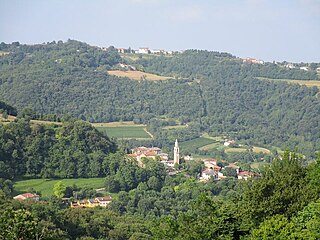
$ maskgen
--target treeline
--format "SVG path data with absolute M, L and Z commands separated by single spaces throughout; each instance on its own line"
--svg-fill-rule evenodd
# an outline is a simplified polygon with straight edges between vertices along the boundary
M 16 116 L 17 114 L 17 109 L 9 105 L 4 102 L 0 101 L 0 111 L 3 115 L 4 112 L 6 115 L 12 115 Z
M 319 186 L 320 158 L 306 167 L 304 160 L 294 153 L 286 151 L 281 159 L 275 159 L 272 164 L 265 169 L 260 177 L 246 181 L 235 181 L 231 178 L 219 181 L 210 181 L 207 185 L 179 175 L 166 177 L 162 185 L 157 183 L 152 177 L 145 183 L 140 183 L 137 188 L 127 191 L 120 191 L 108 209 L 99 208 L 91 209 L 70 209 L 57 199 L 44 203 L 25 202 L 21 203 L 0 199 L 0 236 L 5 239 L 33 239 L 41 236 L 42 239 L 186 239 L 310 239 L 318 239 L 320 234 L 319 229 L 320 219 Z
M 238 76 L 241 79 L 248 77 L 263 77 L 277 79 L 293 79 L 314 80 L 318 79 L 316 70 L 306 72 L 306 71 L 298 69 L 289 69 L 273 63 L 257 64 L 242 62 L 242 60 L 231 55 L 203 50 L 187 50 L 180 54 L 175 54 L 171 58 L 163 56 L 145 59 L 139 59 L 133 63 L 141 65 L 147 71 L 177 77 L 198 79 L 209 78 L 213 79 L 223 73 L 223 76 L 227 82 L 229 74 Z

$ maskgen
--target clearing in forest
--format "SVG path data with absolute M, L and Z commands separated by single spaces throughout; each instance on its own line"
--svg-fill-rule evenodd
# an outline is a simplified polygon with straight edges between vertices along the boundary
M 284 79 L 276 79 L 261 77 L 256 77 L 256 79 L 261 80 L 278 81 L 284 81 L 291 84 L 295 84 L 304 85 L 308 87 L 316 87 L 320 88 L 320 80 L 300 80 Z
M 128 70 L 130 71 L 110 70 L 112 71 L 108 71 L 108 74 L 113 75 L 119 77 L 126 77 L 130 79 L 137 80 L 147 80 L 151 81 L 166 80 L 171 79 L 171 77 L 167 77 L 149 73 L 144 72 L 140 71 L 134 71 Z
M 92 125 L 98 130 L 102 132 L 104 132 L 110 137 L 117 138 L 130 139 L 134 139 L 147 140 L 152 138 L 152 136 L 146 129 L 146 125 L 140 124 L 135 124 L 131 121 L 127 121 L 129 122 L 120 122 L 100 123 L 93 123 Z
M 102 178 L 89 178 L 67 179 L 33 179 L 16 181 L 14 184 L 14 188 L 16 192 L 16 194 L 22 194 L 20 193 L 30 192 L 30 189 L 34 189 L 33 190 L 40 193 L 42 198 L 43 197 L 51 197 L 53 194 L 53 187 L 58 181 L 62 181 L 63 184 L 67 187 L 67 186 L 71 186 L 75 184 L 79 187 L 83 188 L 84 187 L 92 188 L 94 189 L 103 188 L 105 183 L 105 179 L 104 177 Z

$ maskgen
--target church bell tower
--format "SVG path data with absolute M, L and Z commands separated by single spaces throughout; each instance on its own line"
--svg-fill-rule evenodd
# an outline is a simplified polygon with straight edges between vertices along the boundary
M 177 138 L 175 142 L 174 153 L 174 164 L 178 164 L 179 165 L 180 163 L 179 158 L 180 160 L 179 152 L 179 148 Z

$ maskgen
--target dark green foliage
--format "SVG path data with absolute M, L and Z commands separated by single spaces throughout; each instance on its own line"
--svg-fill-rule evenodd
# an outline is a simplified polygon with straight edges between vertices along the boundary
M 102 167 L 104 159 L 110 152 L 114 152 L 116 148 L 115 144 L 106 136 L 104 136 L 95 129 L 90 124 L 80 121 L 76 121 L 66 122 L 60 127 L 40 125 L 36 124 L 32 125 L 27 121 L 19 118 L 18 121 L 4 125 L 0 125 L 0 177 L 10 179 L 25 175 L 41 177 L 59 177 L 63 178 L 84 177 L 96 177 L 105 175 Z
M 148 123 L 151 131 L 159 142 L 164 145 L 173 142 L 177 136 L 180 140 L 188 140 L 199 137 L 203 130 L 212 134 L 233 133 L 239 139 L 247 141 L 252 144 L 297 148 L 306 155 L 313 154 L 319 144 L 319 130 L 318 120 L 320 108 L 318 89 L 283 83 L 256 80 L 255 77 L 287 78 L 292 79 L 317 79 L 316 71 L 291 70 L 268 62 L 264 65 L 244 63 L 229 54 L 205 51 L 191 50 L 168 57 L 151 57 L 147 60 L 143 58 L 130 64 L 142 67 L 147 71 L 183 79 L 153 82 L 145 81 L 133 81 L 108 75 L 106 71 L 122 61 L 115 49 L 110 47 L 106 52 L 83 43 L 69 40 L 65 43 L 60 42 L 29 46 L 12 44 L 3 44 L 1 49 L 10 53 L 0 58 L 0 98 L 20 109 L 33 107 L 33 111 L 40 112 L 39 119 L 59 119 L 66 113 L 82 119 L 94 122 L 104 122 L 124 120 L 133 120 L 140 123 Z M 184 124 L 188 123 L 188 129 L 162 130 L 160 129 L 171 121 L 160 123 L 158 118 L 161 114 Z M 52 116 L 42 114 L 53 114 Z
M 16 108 L 13 107 L 9 105 L 4 102 L 0 101 L 0 110 L 2 113 L 3 114 L 12 115 L 16 116 L 17 115 L 17 111 Z

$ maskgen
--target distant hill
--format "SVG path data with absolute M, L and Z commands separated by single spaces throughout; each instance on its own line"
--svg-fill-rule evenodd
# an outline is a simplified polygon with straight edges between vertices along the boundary
M 53 113 L 60 117 L 66 114 L 92 122 L 129 121 L 149 124 L 153 131 L 162 131 L 159 116 L 176 119 L 183 124 L 188 123 L 192 127 L 178 130 L 182 136 L 195 137 L 204 131 L 212 134 L 233 133 L 237 138 L 263 145 L 298 147 L 303 152 L 313 153 L 320 144 L 319 131 L 320 100 L 316 96 L 319 91 L 316 87 L 311 88 L 274 81 L 260 81 L 257 77 L 280 79 L 318 80 L 316 71 L 312 70 L 289 69 L 284 66 L 271 63 L 257 64 L 244 62 L 230 54 L 195 50 L 188 50 L 182 53 L 176 53 L 171 56 L 154 56 L 131 58 L 122 58 L 112 46 L 105 51 L 81 42 L 70 40 L 66 42 L 55 42 L 30 46 L 17 43 L 9 44 L 0 43 L 0 51 L 8 53 L 0 56 L 0 99 L 16 107 L 18 111 L 28 107 L 40 113 Z M 106 71 L 119 69 L 120 63 L 133 65 L 138 70 L 158 75 L 171 77 L 174 79 L 159 81 L 133 81 L 129 79 L 110 75 Z M 163 130 L 159 137 L 165 139 L 168 130 Z

